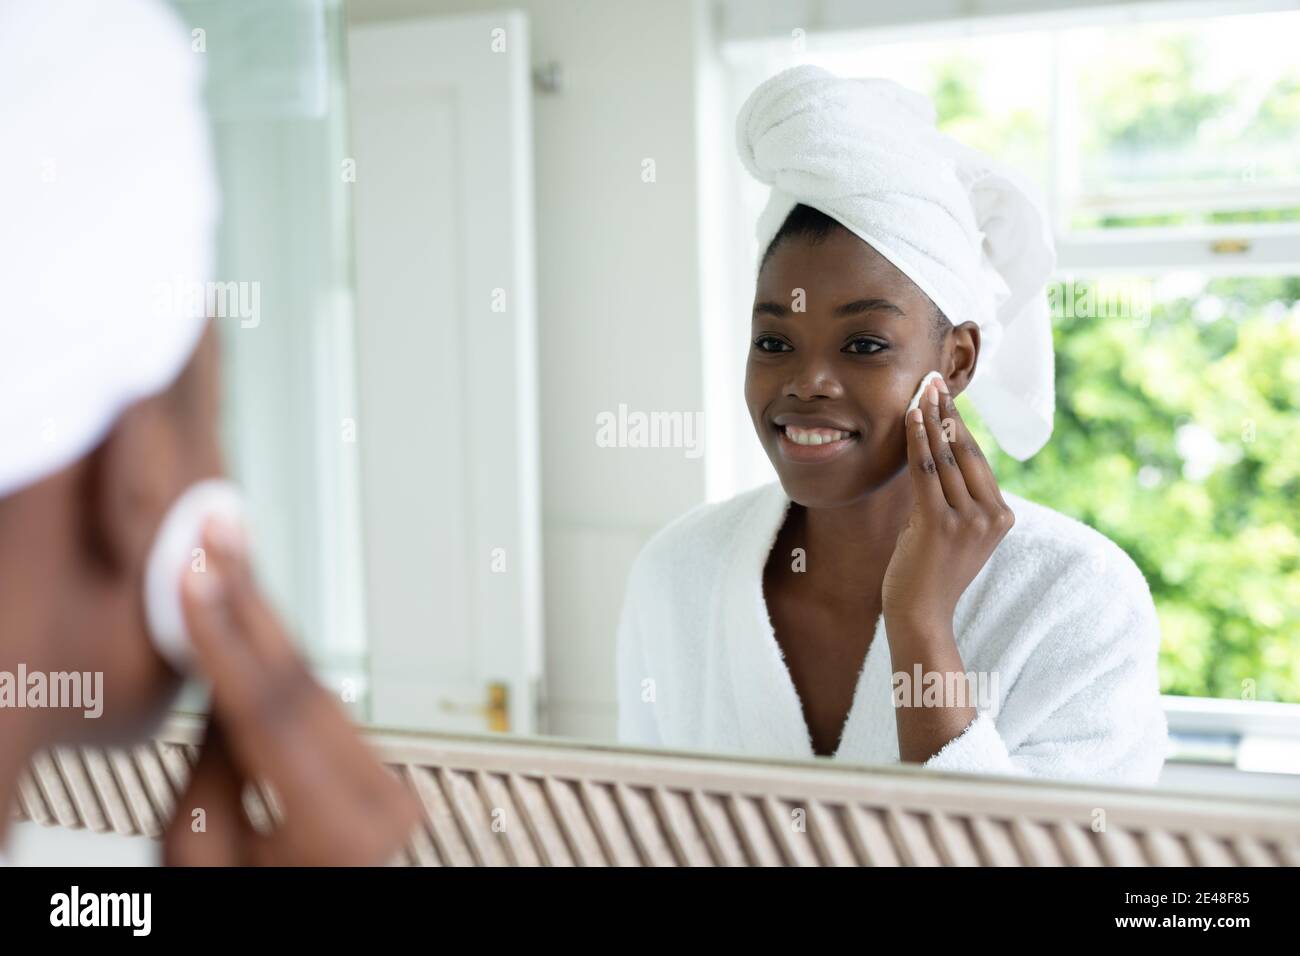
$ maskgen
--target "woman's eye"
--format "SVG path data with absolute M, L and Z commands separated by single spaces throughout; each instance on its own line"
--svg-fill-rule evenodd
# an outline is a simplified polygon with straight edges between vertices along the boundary
M 886 348 L 885 344 L 876 340 L 865 338 L 855 338 L 845 347 L 844 351 L 856 354 L 873 354 Z
M 788 344 L 782 340 L 773 336 L 761 336 L 756 339 L 754 344 L 759 350 L 767 352 L 783 352 L 792 350 Z

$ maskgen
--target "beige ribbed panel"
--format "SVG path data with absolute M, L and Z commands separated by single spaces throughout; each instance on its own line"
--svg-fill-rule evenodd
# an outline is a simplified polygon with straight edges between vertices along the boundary
M 1300 863 L 1300 804 L 929 773 L 912 767 L 854 768 L 825 763 L 754 762 L 543 741 L 369 732 L 368 737 L 395 776 L 419 798 L 425 819 L 395 864 L 441 866 L 873 865 L 1022 866 L 1294 866 Z M 156 838 L 170 816 L 196 757 L 203 724 L 194 717 L 176 717 L 153 742 L 129 750 L 63 749 L 37 757 L 19 781 L 16 815 L 41 824 Z M 272 791 L 250 787 L 244 803 L 254 824 L 262 828 L 283 815 Z

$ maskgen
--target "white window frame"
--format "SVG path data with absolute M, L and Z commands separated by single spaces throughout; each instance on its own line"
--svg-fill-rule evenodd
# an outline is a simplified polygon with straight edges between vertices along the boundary
M 748 182 L 734 157 L 733 121 L 749 91 L 773 72 L 774 53 L 788 54 L 793 30 L 802 30 L 808 50 L 828 41 L 869 43 L 1124 22 L 1139 22 L 1297 9 L 1294 0 L 1155 0 L 913 0 L 905 5 L 866 4 L 844 0 L 712 0 L 714 59 L 701 69 L 701 195 L 717 197 L 718 208 L 701 216 L 703 353 L 706 361 L 707 484 L 709 500 L 720 500 L 774 476 L 755 441 L 746 440 L 751 427 L 736 398 L 741 392 L 744 359 L 737 360 L 736 334 L 748 335 L 748 297 L 736 293 L 753 287 L 756 247 L 740 196 L 757 185 Z M 1093 276 L 1139 276 L 1184 269 L 1213 276 L 1278 275 L 1300 272 L 1300 224 L 1230 224 L 1196 227 L 1067 230 L 1064 211 L 1052 195 L 1052 217 L 1057 232 L 1058 276 L 1071 279 Z M 1226 764 L 1244 772 L 1296 774 L 1300 749 L 1300 704 L 1246 701 L 1165 695 L 1163 701 L 1172 740 L 1170 762 Z M 1055 128 L 1060 110 L 1052 109 L 1054 152 L 1061 132 Z M 1206 757 L 1206 740 L 1218 741 L 1219 755 Z

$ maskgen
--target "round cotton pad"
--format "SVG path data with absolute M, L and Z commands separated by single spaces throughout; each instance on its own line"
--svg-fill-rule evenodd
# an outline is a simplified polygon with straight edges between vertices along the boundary
M 217 516 L 242 524 L 244 520 L 243 501 L 237 486 L 225 479 L 210 479 L 193 484 L 174 503 L 164 518 L 151 548 L 144 575 L 144 595 L 147 627 L 156 649 L 179 673 L 186 674 L 193 670 L 193 653 L 181 605 L 182 576 L 187 573 L 203 573 L 202 555 L 196 552 L 200 547 L 203 527 L 208 518 Z
M 914 409 L 918 408 L 922 396 L 930 383 L 938 379 L 942 379 L 942 374 L 936 371 L 931 371 L 924 376 L 916 392 L 912 398 L 907 408 L 907 413 Z

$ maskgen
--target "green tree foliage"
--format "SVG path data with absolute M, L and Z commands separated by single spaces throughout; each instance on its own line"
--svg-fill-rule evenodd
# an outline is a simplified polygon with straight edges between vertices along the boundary
M 1162 627 L 1161 680 L 1165 693 L 1300 701 L 1300 452 L 1300 278 L 1211 279 L 1200 292 L 1155 303 L 1148 317 L 1094 307 L 1108 296 L 1097 293 L 1089 310 L 1110 315 L 1062 316 L 1055 321 L 1057 404 L 1053 438 L 1040 453 L 1023 464 L 1000 452 L 982 427 L 979 435 L 1003 487 L 1079 519 L 1109 536 L 1135 560 L 1151 587 Z M 1084 283 L 1075 283 L 1075 302 L 1083 296 Z M 975 416 L 963 400 L 963 414 Z
M 1097 281 L 1055 287 L 1052 302 L 1069 305 L 1053 323 L 1057 361 L 1055 430 L 1047 448 L 1024 464 L 1000 452 L 965 399 L 959 401 L 1005 488 L 1077 518 L 1107 535 L 1133 558 L 1149 582 L 1162 625 L 1161 682 L 1165 693 L 1300 702 L 1300 315 L 1300 277 L 1205 278 L 1165 276 L 1135 289 Z M 1293 160 L 1300 109 L 1300 82 L 1288 75 L 1260 98 L 1197 87 L 1198 48 L 1191 38 L 1121 36 L 1104 68 L 1084 77 L 1084 155 L 1111 173 L 1131 172 L 1158 185 L 1168 173 L 1216 172 L 1215 144 L 1207 132 L 1217 128 L 1230 145 L 1281 146 Z M 1030 116 L 1002 116 L 981 102 L 979 64 L 956 59 L 935 65 L 933 90 L 942 126 L 955 136 L 998 155 L 1031 153 L 1042 124 Z M 1297 219 L 1300 208 L 1277 208 L 1189 214 L 1183 209 L 1087 223 L 1103 227 Z M 1127 299 L 1122 294 L 1155 290 L 1149 302 Z

